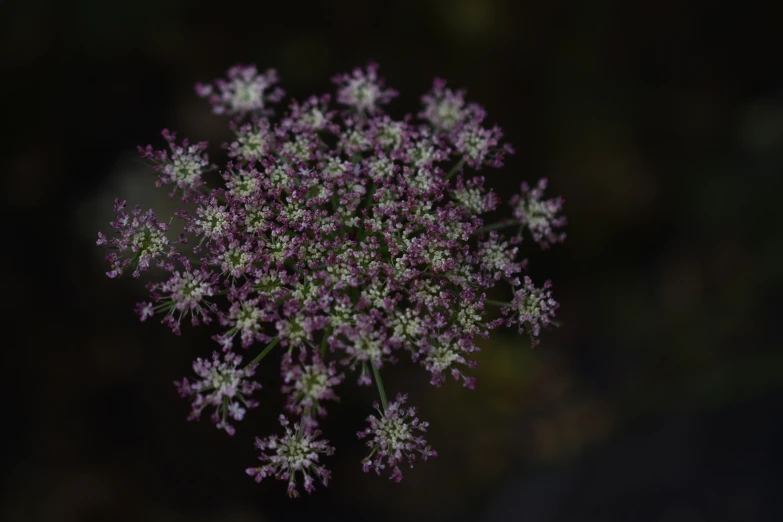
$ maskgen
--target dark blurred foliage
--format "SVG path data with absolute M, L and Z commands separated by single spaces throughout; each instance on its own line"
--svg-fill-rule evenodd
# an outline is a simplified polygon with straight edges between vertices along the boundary
M 83 1 L 0 1 L 0 97 L 5 128 L 0 165 L 3 176 L 3 372 L 2 518 L 12 521 L 183 521 L 406 520 L 563 522 L 617 520 L 684 522 L 734 520 L 746 522 L 783 519 L 780 402 L 783 397 L 783 357 L 777 325 L 783 305 L 783 238 L 780 215 L 783 166 L 783 78 L 779 12 L 747 3 L 705 7 L 686 2 L 525 2 L 513 0 L 409 0 L 396 3 L 338 0 L 319 4 L 232 0 L 203 4 L 189 0 Z M 271 431 L 281 402 L 276 368 L 264 369 L 263 406 L 232 440 L 205 423 L 186 423 L 187 405 L 175 395 L 171 381 L 190 372 L 190 360 L 214 348 L 202 329 L 175 338 L 160 324 L 139 325 L 131 309 L 145 294 L 140 280 L 107 281 L 95 240 L 97 229 L 107 230 L 113 196 L 165 210 L 175 208 L 134 160 L 136 144 L 157 143 L 163 126 L 217 144 L 228 136 L 226 127 L 191 90 L 195 80 L 211 80 L 237 61 L 278 68 L 287 92 L 299 97 L 331 89 L 329 77 L 375 59 L 390 84 L 403 92 L 392 111 L 412 111 L 436 74 L 468 89 L 471 100 L 484 104 L 519 152 L 502 171 L 487 172 L 490 185 L 504 195 L 543 175 L 567 201 L 568 242 L 532 260 L 533 276 L 554 279 L 564 325 L 531 351 L 528 340 L 500 331 L 478 356 L 478 390 L 472 393 L 452 383 L 432 390 L 424 371 L 404 366 L 392 372 L 387 388 L 407 391 L 431 425 L 430 439 L 441 456 L 407 473 L 401 485 L 360 472 L 362 450 L 356 438 L 374 392 L 348 385 L 325 429 L 338 448 L 331 486 L 293 502 L 276 481 L 255 485 L 242 471 L 255 460 L 251 437 Z

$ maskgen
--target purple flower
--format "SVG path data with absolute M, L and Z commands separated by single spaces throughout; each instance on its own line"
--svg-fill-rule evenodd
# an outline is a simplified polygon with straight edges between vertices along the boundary
M 391 471 L 390 478 L 398 482 L 402 479 L 402 474 L 398 466 L 406 461 L 412 467 L 415 462 L 420 459 L 425 461 L 430 457 L 437 457 L 437 452 L 428 446 L 425 439 L 416 432 L 425 432 L 429 424 L 425 422 L 420 422 L 416 415 L 416 407 L 403 407 L 407 399 L 407 394 L 398 394 L 396 400 L 388 404 L 384 411 L 380 410 L 377 401 L 374 406 L 378 412 L 378 416 L 370 415 L 367 420 L 370 425 L 364 430 L 356 434 L 361 439 L 368 439 L 366 444 L 370 449 L 370 453 L 362 462 L 364 471 L 367 472 L 372 469 L 379 475 L 387 466 Z
M 241 125 L 231 122 L 230 125 L 236 136 L 235 140 L 225 146 L 228 150 L 228 155 L 241 161 L 254 162 L 262 159 L 272 152 L 276 144 L 275 138 L 271 131 L 269 122 L 266 120 L 256 120 L 251 123 L 246 123 Z
M 125 210 L 125 202 L 116 200 L 112 235 L 99 234 L 97 244 L 108 249 L 109 277 L 150 270 L 149 297 L 135 307 L 142 322 L 156 315 L 178 335 L 185 324 L 219 323 L 219 329 L 210 333 L 222 352 L 194 363 L 197 379 L 176 382 L 179 392 L 192 400 L 192 419 L 209 407 L 214 424 L 229 433 L 256 403 L 250 395 L 261 386 L 252 379 L 256 365 L 274 356 L 283 376 L 284 411 L 299 417 L 292 428 L 284 417 L 285 434 L 257 440 L 262 465 L 247 471 L 259 481 L 270 475 L 289 482 L 289 494 L 296 495 L 299 478 L 310 493 L 317 478 L 325 484 L 330 475 L 318 459 L 334 450 L 317 433 L 318 422 L 338 401 L 337 387 L 346 377 L 376 388 L 383 403 L 387 399 L 380 372 L 406 356 L 429 374 L 430 384 L 441 387 L 450 377 L 468 388 L 475 388 L 476 342 L 501 325 L 516 326 L 536 340 L 542 328 L 550 325 L 557 309 L 548 281 L 539 289 L 527 275 L 525 229 L 541 247 L 562 241 L 562 199 L 543 199 L 545 180 L 532 189 L 526 185 L 512 200 L 513 216 L 491 224 L 484 219 L 498 210 L 499 197 L 476 170 L 500 167 L 511 150 L 498 126 L 487 125 L 484 108 L 467 100 L 465 91 L 448 89 L 444 80 L 436 80 L 418 115 L 390 116 L 383 109 L 398 93 L 386 87 L 375 64 L 333 77 L 337 92 L 286 103 L 287 110 L 277 117 L 269 108 L 283 98 L 275 71 L 246 66 L 231 67 L 226 78 L 197 87 L 198 94 L 209 99 L 215 113 L 229 115 L 232 137 L 223 146 L 224 160 L 207 185 L 206 174 L 217 168 L 208 162 L 206 143 L 177 142 L 174 133 L 163 131 L 167 150 L 139 149 L 159 174 L 157 183 L 181 190 L 189 208 L 174 212 L 184 230 L 175 240 L 168 237 L 170 222 L 159 222 L 154 211 Z M 404 394 L 369 418 L 369 427 L 359 434 L 371 448 L 364 469 L 385 470 L 399 481 L 401 464 L 436 455 L 421 436 L 428 424 L 417 421 L 414 408 L 404 408 Z M 236 350 L 248 351 L 254 363 L 242 368 Z M 489 306 L 501 307 L 502 317 L 493 320 Z M 506 302 L 488 299 L 506 292 Z
M 370 62 L 364 70 L 357 68 L 350 74 L 342 74 L 334 77 L 333 82 L 339 86 L 337 94 L 337 102 L 351 107 L 361 112 L 375 113 L 378 109 L 378 105 L 389 103 L 398 93 L 392 89 L 385 89 L 383 80 L 377 76 L 378 65 Z
M 491 232 L 489 240 L 480 243 L 479 250 L 477 254 L 477 260 L 483 272 L 496 280 L 503 278 L 510 279 L 522 270 L 522 263 L 518 261 L 518 247 L 512 245 L 507 241 L 502 241 L 496 232 Z
M 180 327 L 183 317 L 190 315 L 192 324 L 197 326 L 201 322 L 207 323 L 211 322 L 210 313 L 215 306 L 206 299 L 214 295 L 214 277 L 206 270 L 200 269 L 181 272 L 175 271 L 167 281 L 160 283 L 151 283 L 148 287 L 157 304 L 152 310 L 145 308 L 140 310 L 139 314 L 142 321 L 146 318 L 145 315 L 151 317 L 153 312 L 163 312 L 167 314 L 163 320 L 176 334 L 180 334 Z
M 419 112 L 420 117 L 428 121 L 437 129 L 447 131 L 464 122 L 470 120 L 480 123 L 485 117 L 484 109 L 475 104 L 465 104 L 465 90 L 453 91 L 446 87 L 446 81 L 441 79 L 435 79 L 432 91 L 422 97 L 423 111 Z
M 138 303 L 136 309 L 137 315 L 139 315 L 140 321 L 144 322 L 147 318 L 151 318 L 154 314 L 154 305 L 149 302 L 142 302 Z
M 172 196 L 177 188 L 182 189 L 184 198 L 188 197 L 199 189 L 203 184 L 202 176 L 206 172 L 213 170 L 213 166 L 209 163 L 206 151 L 208 145 L 205 141 L 191 145 L 186 138 L 179 146 L 176 142 L 176 134 L 164 129 L 161 134 L 167 142 L 170 150 L 154 150 L 150 144 L 146 148 L 138 147 L 141 157 L 150 161 L 154 169 L 160 173 L 157 182 L 157 186 L 174 185 Z
M 106 273 L 110 278 L 114 278 L 122 274 L 127 267 L 133 268 L 133 277 L 138 277 L 142 271 L 148 270 L 154 260 L 161 260 L 167 257 L 173 257 L 177 254 L 169 249 L 169 241 L 166 235 L 169 225 L 165 223 L 158 222 L 155 212 L 151 209 L 143 213 L 138 205 L 130 213 L 123 211 L 127 202 L 116 199 L 114 208 L 117 215 L 111 225 L 115 230 L 115 236 L 109 239 L 101 233 L 97 242 L 98 246 L 105 246 L 113 251 L 105 259 L 111 266 L 111 271 Z
M 487 129 L 474 122 L 470 122 L 460 126 L 455 130 L 454 141 L 454 146 L 456 150 L 462 154 L 465 162 L 471 167 L 478 168 L 485 164 L 495 167 L 502 166 L 502 155 L 498 147 L 502 133 L 498 127 Z
M 552 297 L 551 281 L 546 281 L 542 288 L 537 288 L 529 277 L 525 276 L 522 287 L 516 291 L 510 308 L 503 309 L 505 313 L 514 314 L 510 317 L 509 324 L 518 324 L 520 331 L 525 331 L 533 337 L 539 337 L 541 327 L 549 326 L 554 318 L 559 305 Z
M 448 332 L 441 335 L 437 342 L 415 356 L 421 358 L 421 362 L 424 367 L 431 375 L 430 383 L 435 386 L 441 386 L 445 380 L 445 373 L 450 373 L 455 380 L 462 380 L 463 386 L 470 389 L 474 389 L 476 385 L 475 377 L 465 375 L 456 365 L 466 366 L 473 369 L 478 365 L 473 361 L 468 360 L 465 356 L 479 349 L 469 339 L 459 338 L 452 332 Z
M 452 193 L 454 201 L 463 206 L 472 214 L 483 214 L 495 210 L 499 202 L 499 198 L 494 192 L 484 189 L 483 185 L 484 179 L 481 177 L 476 177 L 465 182 L 460 176 Z
M 555 230 L 563 227 L 566 223 L 566 218 L 560 214 L 564 202 L 561 197 L 543 200 L 543 193 L 547 186 L 547 179 L 541 178 L 536 187 L 531 189 L 527 183 L 523 182 L 521 186 L 521 194 L 517 194 L 511 199 L 510 204 L 513 208 L 513 215 L 531 234 L 534 240 L 543 248 L 547 248 L 552 244 L 561 243 L 566 239 L 566 234 Z
M 181 396 L 192 398 L 192 408 L 189 419 L 197 421 L 205 408 L 210 407 L 214 409 L 211 419 L 218 429 L 224 430 L 230 435 L 235 434 L 235 429 L 228 420 L 242 421 L 247 409 L 257 407 L 259 403 L 248 398 L 254 391 L 261 388 L 260 384 L 249 379 L 254 375 L 255 365 L 249 365 L 240 369 L 241 357 L 230 352 L 224 354 L 222 358 L 218 353 L 214 352 L 211 360 L 197 358 L 192 367 L 200 380 L 190 382 L 185 378 L 175 382 Z
M 333 134 L 339 133 L 339 125 L 333 122 L 336 115 L 337 111 L 330 108 L 331 95 L 327 94 L 318 97 L 312 96 L 302 103 L 295 101 L 291 103 L 289 115 L 280 122 L 281 128 L 288 128 L 294 132 L 300 132 L 327 131 Z
M 244 348 L 248 348 L 255 342 L 267 339 L 263 334 L 262 323 L 269 320 L 269 313 L 259 305 L 261 302 L 260 298 L 245 298 L 234 301 L 230 307 L 227 314 L 222 315 L 222 323 L 230 325 L 231 329 L 223 335 L 227 337 L 231 338 L 238 333 L 241 339 L 241 343 Z
M 288 353 L 283 359 L 281 371 L 284 381 L 281 391 L 287 395 L 286 409 L 291 413 L 311 418 L 316 414 L 322 417 L 326 415 L 326 410 L 321 403 L 328 400 L 337 401 L 340 400 L 334 392 L 334 387 L 340 384 L 344 378 L 343 374 L 338 374 L 334 360 L 327 366 L 318 354 L 313 354 L 311 364 L 295 363 Z
M 305 492 L 313 493 L 315 488 L 314 484 L 316 476 L 326 487 L 331 474 L 320 462 L 320 455 L 331 455 L 335 452 L 326 440 L 317 440 L 321 432 L 304 429 L 300 424 L 294 424 L 293 429 L 289 426 L 289 421 L 281 414 L 279 419 L 286 432 L 282 437 L 273 435 L 264 439 L 256 438 L 255 447 L 261 452 L 258 458 L 263 464 L 257 467 L 250 467 L 246 469 L 246 473 L 254 478 L 256 482 L 260 482 L 267 477 L 271 477 L 288 482 L 288 496 L 293 497 L 299 497 L 297 486 L 297 475 L 302 474 Z
M 196 91 L 199 96 L 208 98 L 215 114 L 223 114 L 243 116 L 247 114 L 265 114 L 266 103 L 280 101 L 285 94 L 282 90 L 273 86 L 279 81 L 276 71 L 271 68 L 262 74 L 253 66 L 236 65 L 227 71 L 227 78 L 215 80 L 214 86 L 209 84 L 196 84 Z

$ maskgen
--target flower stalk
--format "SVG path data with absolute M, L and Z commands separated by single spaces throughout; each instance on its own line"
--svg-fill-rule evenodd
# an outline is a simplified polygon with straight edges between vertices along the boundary
M 379 370 L 375 361 L 371 361 L 371 364 L 374 378 L 378 391 L 382 407 L 385 412 L 388 406 L 387 402 L 386 395 L 383 383 Z

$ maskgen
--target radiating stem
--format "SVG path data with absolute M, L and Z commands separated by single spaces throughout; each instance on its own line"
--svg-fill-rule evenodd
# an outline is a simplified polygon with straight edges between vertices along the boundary
M 484 303 L 500 307 L 507 307 L 512 306 L 512 303 L 508 302 L 494 300 L 490 300 L 488 299 L 484 301 Z
M 464 165 L 465 164 L 465 160 L 464 159 L 460 159 L 457 164 L 454 165 L 447 174 L 446 177 L 447 180 L 454 176 Z
M 376 189 L 375 184 L 376 183 L 372 182 L 371 181 L 369 189 L 367 191 L 367 195 L 366 204 L 365 208 L 369 209 L 372 207 L 374 200 L 374 194 Z
M 258 356 L 257 356 L 248 364 L 258 364 L 279 342 L 281 338 L 277 337 L 271 341 Z
M 519 224 L 519 221 L 515 219 L 508 219 L 502 221 L 485 226 L 477 230 L 474 234 L 482 233 L 486 232 L 500 229 L 512 226 Z
M 320 349 L 320 353 L 322 358 L 325 356 L 327 347 L 328 345 L 328 339 L 331 334 L 331 327 L 324 331 L 323 335 Z
M 387 400 L 382 380 L 378 369 L 376 364 L 374 360 L 370 360 L 373 373 L 374 377 L 378 390 L 380 396 L 381 402 L 384 412 L 386 411 L 387 407 Z

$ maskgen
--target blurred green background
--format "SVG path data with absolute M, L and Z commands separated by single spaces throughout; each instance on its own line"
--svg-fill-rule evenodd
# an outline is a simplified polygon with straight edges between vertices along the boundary
M 761 3 L 593 2 L 486 0 L 409 0 L 393 3 L 340 0 L 320 4 L 299 2 L 150 0 L 0 1 L 0 94 L 6 131 L 0 157 L 5 232 L 3 238 L 4 397 L 0 518 L 11 521 L 413 521 L 783 521 L 783 454 L 779 422 L 783 388 L 779 314 L 783 307 L 783 241 L 780 212 L 783 166 L 783 65 L 779 14 Z M 431 425 L 429 439 L 441 456 L 408 472 L 400 485 L 360 472 L 362 448 L 356 438 L 374 393 L 348 384 L 324 428 L 339 450 L 332 460 L 333 483 L 310 497 L 290 501 L 277 481 L 255 485 L 242 471 L 255 460 L 252 436 L 269 432 L 282 402 L 276 367 L 265 368 L 262 406 L 231 440 L 207 423 L 186 423 L 188 405 L 178 398 L 170 381 L 190 372 L 190 362 L 214 348 L 202 329 L 175 338 L 160 324 L 139 325 L 131 309 L 146 293 L 138 280 L 107 281 L 96 231 L 107 230 L 114 196 L 163 210 L 176 208 L 135 160 L 135 145 L 157 143 L 163 126 L 216 145 L 229 136 L 225 126 L 192 91 L 193 82 L 212 80 L 237 61 L 278 68 L 288 94 L 299 97 L 331 90 L 330 76 L 375 59 L 389 84 L 403 93 L 391 108 L 398 114 L 418 111 L 418 98 L 439 75 L 486 107 L 518 151 L 503 170 L 486 172 L 488 184 L 504 195 L 544 175 L 566 200 L 568 242 L 532 259 L 532 275 L 553 280 L 564 326 L 545 335 L 539 348 L 503 330 L 481 346 L 474 393 L 450 382 L 439 391 L 428 386 L 426 373 L 404 365 L 390 372 L 386 389 L 407 392 Z

